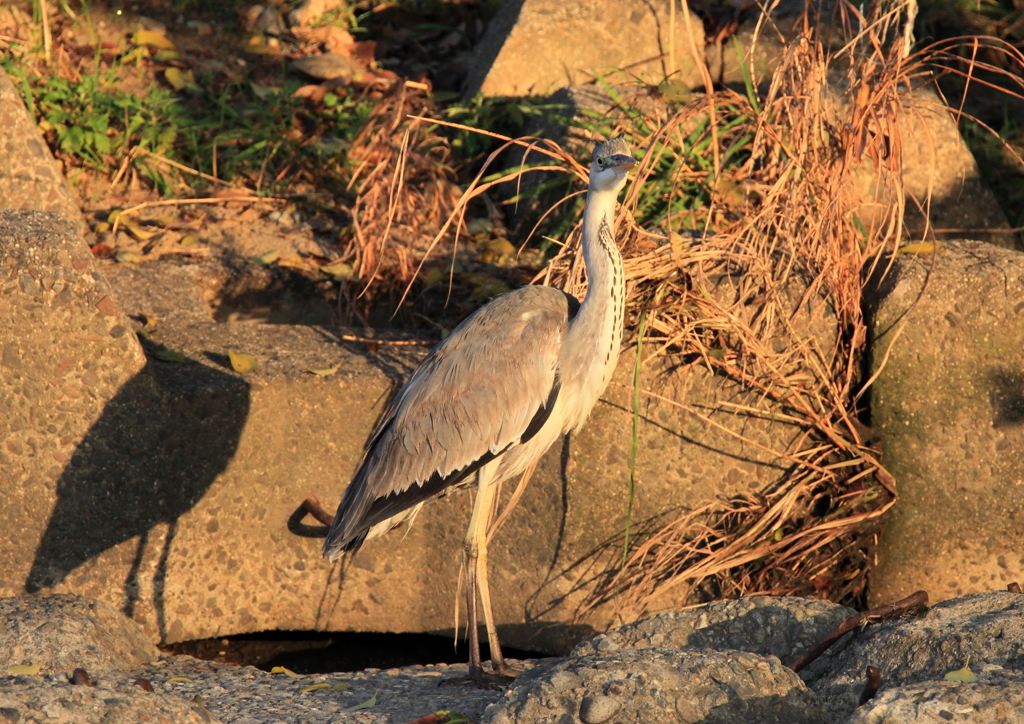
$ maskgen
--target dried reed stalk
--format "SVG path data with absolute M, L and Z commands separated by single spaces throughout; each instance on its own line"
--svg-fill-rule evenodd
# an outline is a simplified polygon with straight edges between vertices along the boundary
M 439 228 L 455 209 L 463 192 L 456 184 L 447 142 L 421 119 L 423 115 L 432 113 L 433 107 L 425 91 L 397 80 L 379 102 L 350 146 L 347 156 L 352 168 L 347 188 L 357 190 L 351 212 L 354 233 L 339 258 L 353 267 L 354 276 L 349 285 L 359 294 L 366 294 L 374 284 L 373 293 L 387 295 L 412 283 L 418 264 L 428 255 L 424 229 Z M 341 294 L 338 300 L 352 302 L 354 294 Z

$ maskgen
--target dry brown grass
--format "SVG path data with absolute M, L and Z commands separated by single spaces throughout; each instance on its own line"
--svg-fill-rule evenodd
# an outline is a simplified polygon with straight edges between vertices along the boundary
M 342 322 L 348 325 L 358 322 L 370 327 L 363 313 L 369 305 L 369 300 L 359 303 L 359 297 L 395 296 L 413 281 L 420 262 L 429 255 L 426 232 L 440 227 L 457 206 L 462 192 L 455 182 L 455 172 L 448 144 L 420 117 L 434 113 L 433 104 L 425 92 L 397 80 L 379 101 L 346 154 L 352 167 L 347 187 L 356 194 L 351 210 L 353 233 L 341 254 L 340 261 L 352 265 L 354 277 L 346 284 L 339 298 L 342 304 Z

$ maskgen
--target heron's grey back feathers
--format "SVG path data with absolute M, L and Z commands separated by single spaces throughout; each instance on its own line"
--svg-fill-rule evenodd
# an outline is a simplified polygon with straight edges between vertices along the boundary
M 531 286 L 504 293 L 466 319 L 428 356 L 396 396 L 371 437 L 362 462 L 344 496 L 324 547 L 329 555 L 359 545 L 370 528 L 465 481 L 473 471 L 539 430 L 557 398 L 558 361 L 569 322 L 579 305 L 574 298 L 555 288 Z

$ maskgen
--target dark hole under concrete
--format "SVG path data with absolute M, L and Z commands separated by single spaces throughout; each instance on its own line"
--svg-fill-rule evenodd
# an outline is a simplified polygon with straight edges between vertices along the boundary
M 368 668 L 385 669 L 412 665 L 464 663 L 468 660 L 466 641 L 460 640 L 455 647 L 452 637 L 429 634 L 401 633 L 278 631 L 268 631 L 227 637 L 189 641 L 161 646 L 168 653 L 189 655 L 204 660 L 252 666 L 268 671 L 277 666 L 283 666 L 297 673 L 306 674 L 356 671 Z M 544 658 L 546 654 L 503 647 L 504 656 L 515 659 Z M 482 656 L 485 661 L 489 659 L 489 646 L 482 641 Z

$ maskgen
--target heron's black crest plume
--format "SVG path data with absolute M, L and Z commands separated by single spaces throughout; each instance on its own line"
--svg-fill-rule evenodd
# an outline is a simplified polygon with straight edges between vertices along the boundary
M 619 136 L 597 144 L 594 149 L 592 159 L 605 158 L 616 155 L 621 155 L 632 156 L 631 151 L 625 139 Z

